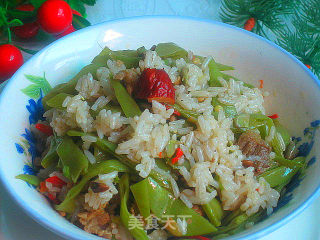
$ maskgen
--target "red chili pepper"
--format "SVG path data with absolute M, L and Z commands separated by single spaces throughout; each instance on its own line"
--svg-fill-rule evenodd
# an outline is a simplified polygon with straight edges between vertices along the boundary
M 49 199 L 55 204 L 59 204 L 60 202 L 56 197 L 55 195 L 49 193 L 48 196 Z
M 51 127 L 47 125 L 39 123 L 38 122 L 35 126 L 35 128 L 39 130 L 41 132 L 47 135 L 48 136 L 49 136 L 53 135 L 53 131 Z
M 58 177 L 57 176 L 53 176 L 53 177 L 48 178 L 44 181 L 49 182 L 55 187 L 61 188 L 67 183 L 65 182 Z
M 309 69 L 311 69 L 311 66 L 307 64 L 304 65 Z
M 173 115 L 174 114 L 178 116 L 181 116 L 181 113 L 178 111 L 174 109 Z M 171 107 L 165 104 L 164 104 L 166 108 L 166 110 L 172 109 L 171 108 Z
M 185 237 L 185 238 L 190 239 L 206 240 L 211 240 L 211 239 L 201 236 L 193 236 L 189 237 Z
M 250 18 L 245 22 L 244 27 L 244 29 L 250 31 L 252 31 L 253 27 L 254 28 L 256 21 L 254 18 Z
M 158 156 L 161 158 L 162 158 L 162 152 L 159 152 Z
M 45 181 L 44 181 L 40 183 L 40 192 L 43 193 L 48 191 L 47 187 L 46 186 Z
M 264 85 L 264 80 L 259 80 L 260 83 L 259 88 L 262 89 Z
M 175 102 L 175 90 L 170 78 L 168 74 L 162 69 L 154 69 L 146 68 L 142 73 L 139 80 L 136 85 L 134 90 L 134 94 L 136 99 L 144 99 L 150 101 L 155 100 L 161 103 L 165 103 L 174 104 Z
M 174 114 L 178 116 L 181 116 L 181 113 L 178 111 L 174 109 L 173 115 Z M 166 109 L 167 110 L 171 109 L 171 107 L 167 105 L 165 105 Z
M 172 164 L 176 164 L 181 158 L 184 154 L 181 148 L 177 148 L 175 153 L 175 157 L 171 159 Z
M 54 200 L 57 198 L 52 194 L 48 194 L 49 199 L 53 201 Z
M 280 117 L 279 116 L 278 114 L 274 114 L 269 116 L 268 117 L 272 119 L 276 119 Z

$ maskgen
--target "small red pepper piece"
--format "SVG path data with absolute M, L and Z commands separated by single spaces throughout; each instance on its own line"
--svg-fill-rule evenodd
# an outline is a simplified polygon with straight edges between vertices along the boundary
M 51 127 L 47 125 L 39 123 L 38 122 L 35 126 L 35 128 L 39 130 L 41 132 L 47 135 L 48 136 L 49 136 L 53 135 L 53 131 Z
M 272 119 L 276 119 L 280 117 L 279 116 L 278 114 L 274 114 L 269 116 L 268 117 Z
M 57 198 L 52 194 L 48 194 L 49 199 L 53 201 Z
M 56 176 L 52 176 L 54 177 L 50 177 L 45 180 L 47 182 L 49 182 L 55 187 L 61 188 L 67 183 L 65 182 L 58 177 Z
M 181 116 L 181 113 L 178 111 L 174 109 L 173 115 L 174 114 L 178 116 Z M 171 107 L 165 104 L 166 110 L 167 110 L 171 109 Z
M 309 69 L 311 69 L 311 66 L 307 64 L 304 65 Z
M 206 240 L 211 240 L 211 239 L 201 236 L 193 236 L 189 237 L 185 237 L 185 238 L 190 239 Z
M 259 80 L 260 84 L 259 87 L 261 90 L 264 86 L 264 80 Z
M 56 195 L 50 194 L 49 192 L 48 197 L 54 204 L 59 204 L 60 202 L 56 197 Z
M 44 181 L 40 183 L 40 190 L 38 190 L 42 193 L 49 191 L 48 190 L 46 186 L 45 181 Z
M 244 29 L 250 31 L 252 31 L 253 27 L 254 28 L 256 21 L 254 18 L 250 18 L 245 22 L 244 27 Z
M 160 157 L 158 158 L 162 158 L 162 152 L 159 152 L 158 156 Z
M 181 158 L 184 154 L 181 148 L 177 148 L 175 153 L 175 157 L 171 159 L 172 164 L 176 164 Z

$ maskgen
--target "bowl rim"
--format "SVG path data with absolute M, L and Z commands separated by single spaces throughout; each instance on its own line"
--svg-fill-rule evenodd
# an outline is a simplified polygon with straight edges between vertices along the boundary
M 239 31 L 252 37 L 258 40 L 266 43 L 275 49 L 281 52 L 292 60 L 303 69 L 306 74 L 314 80 L 320 91 L 320 81 L 304 64 L 290 53 L 281 47 L 267 39 L 256 34 L 238 27 L 214 20 L 195 17 L 183 16 L 159 15 L 154 15 L 150 16 L 138 16 L 121 18 L 102 22 L 74 32 L 51 43 L 42 49 L 36 54 L 33 56 L 13 75 L 0 93 L 0 105 L 4 99 L 5 93 L 16 77 L 21 74 L 24 69 L 24 66 L 28 66 L 29 62 L 59 42 L 63 41 L 78 34 L 92 31 L 90 30 L 102 26 L 107 26 L 114 23 L 122 23 L 134 20 L 161 20 L 165 19 L 170 20 L 182 20 L 200 23 L 208 23 L 212 25 L 217 25 L 237 31 Z M 73 239 L 83 239 L 86 237 L 80 232 L 71 234 L 65 232 L 63 228 L 57 224 L 47 222 L 40 216 L 37 213 L 33 208 L 28 208 L 29 204 L 25 205 L 25 201 L 19 197 L 17 195 L 14 189 L 10 189 L 6 182 L 7 181 L 3 174 L 0 174 L 0 178 L 2 184 L 6 190 L 11 196 L 17 204 L 21 208 L 33 219 L 42 226 L 54 233 L 59 235 L 64 238 L 69 239 L 70 237 Z M 316 199 L 320 196 L 320 184 L 311 195 L 295 209 L 278 221 L 268 226 L 249 235 L 236 238 L 243 240 L 252 240 L 260 238 L 276 230 L 293 219 L 301 213 Z M 104 239 L 97 236 L 91 236 L 97 239 Z M 224 239 L 233 239 L 233 236 L 231 236 Z M 0 173 L 1 173 L 5 170 L 0 168 Z

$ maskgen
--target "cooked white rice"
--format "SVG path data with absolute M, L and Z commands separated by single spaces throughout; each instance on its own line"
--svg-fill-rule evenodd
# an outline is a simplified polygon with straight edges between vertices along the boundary
M 85 201 L 91 208 L 96 209 L 97 209 L 104 206 L 113 196 L 114 195 L 118 193 L 118 191 L 113 182 L 114 182 L 114 178 L 116 178 L 118 174 L 119 173 L 115 171 L 107 174 L 100 174 L 98 180 L 96 180 L 96 182 L 105 184 L 108 186 L 108 190 L 104 191 L 105 192 L 94 193 L 90 187 L 85 195 Z
M 256 179 L 253 172 L 253 168 L 244 168 L 241 161 L 245 158 L 240 149 L 235 143 L 235 136 L 231 129 L 232 125 L 232 119 L 226 117 L 223 110 L 218 111 L 218 120 L 212 114 L 214 110 L 211 104 L 212 98 L 216 96 L 221 103 L 235 106 L 238 113 L 265 113 L 263 95 L 259 89 L 245 87 L 243 83 L 230 78 L 228 82 L 221 78 L 222 87 L 208 87 L 209 73 L 208 64 L 211 58 L 206 58 L 202 64 L 193 58 L 193 54 L 188 53 L 194 63 L 186 63 L 184 59 L 172 60 L 175 67 L 168 67 L 155 51 L 148 50 L 144 60 L 139 61 L 139 72 L 146 68 L 164 69 L 168 74 L 175 85 L 176 103 L 186 110 L 191 110 L 200 114 L 195 128 L 191 127 L 185 127 L 185 120 L 180 120 L 167 122 L 173 113 L 173 109 L 166 110 L 165 106 L 155 101 L 152 102 L 152 111 L 144 110 L 142 114 L 133 118 L 126 118 L 117 113 L 102 109 L 95 119 L 89 114 L 90 106 L 86 100 L 92 98 L 96 99 L 90 109 L 95 110 L 103 108 L 114 96 L 110 83 L 110 76 L 126 69 L 122 62 L 108 60 L 107 67 L 97 69 L 97 80 L 93 79 L 91 73 L 80 78 L 75 89 L 80 93 L 73 97 L 67 97 L 63 103 L 64 111 L 58 110 L 50 111 L 46 113 L 51 125 L 58 135 L 62 135 L 71 128 L 80 128 L 85 132 L 91 132 L 96 131 L 100 138 L 106 137 L 111 141 L 119 144 L 115 153 L 125 155 L 137 164 L 136 169 L 141 177 L 146 178 L 152 170 L 163 171 L 157 168 L 155 161 L 171 139 L 177 139 L 177 134 L 181 137 L 178 145 L 184 153 L 183 159 L 178 162 L 179 171 L 190 188 L 181 189 L 173 178 L 170 180 L 175 197 L 179 197 L 190 209 L 193 204 L 205 204 L 217 196 L 217 190 L 222 192 L 220 196 L 224 210 L 233 210 L 239 207 L 249 215 L 253 214 L 261 208 L 266 208 L 270 212 L 276 205 L 279 198 L 279 193 L 271 188 L 263 178 Z M 98 180 L 108 185 L 110 189 L 103 193 L 93 193 L 90 189 L 85 196 L 85 201 L 95 209 L 109 201 L 117 192 L 112 182 L 116 175 L 101 175 Z M 186 229 L 186 223 L 178 219 L 179 231 L 184 233 Z M 184 161 L 189 161 L 191 168 L 190 172 L 180 164 Z M 267 138 L 268 143 L 276 136 L 272 128 Z M 85 149 L 86 155 L 91 163 L 96 161 Z M 219 183 L 213 178 L 214 174 L 218 177 L 223 189 L 219 189 Z M 182 76 L 183 84 L 179 84 L 178 77 Z M 83 139 L 90 145 L 93 139 Z M 151 238 L 159 232 L 154 232 L 150 236 Z M 214 190 L 208 192 L 209 188 Z
M 91 73 L 87 73 L 89 74 L 83 76 L 79 79 L 75 88 L 79 93 L 80 95 L 86 99 L 90 99 L 92 97 L 97 98 L 100 94 L 100 88 L 101 86 L 99 81 L 94 80 L 92 75 Z
M 168 238 L 167 232 L 164 230 L 158 229 L 156 230 L 155 230 L 150 234 L 148 236 L 150 240 L 167 240 Z
M 90 163 L 92 164 L 96 163 L 96 159 L 94 155 L 89 151 L 85 149 L 84 152 L 85 155 Z
M 101 110 L 96 118 L 95 123 L 95 127 L 99 138 L 103 138 L 104 136 L 108 136 L 114 131 L 116 131 L 120 129 L 124 124 L 128 123 L 128 120 L 124 117 L 122 117 L 120 112 L 114 113 L 113 113 L 109 110 L 104 109 L 102 110 Z

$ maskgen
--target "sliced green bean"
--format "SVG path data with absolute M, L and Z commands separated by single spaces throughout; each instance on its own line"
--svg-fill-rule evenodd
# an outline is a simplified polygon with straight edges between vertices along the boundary
M 157 45 L 155 50 L 160 57 L 165 59 L 166 58 L 178 59 L 182 58 L 186 58 L 188 54 L 188 52 L 184 49 L 180 47 L 174 43 L 168 42 L 170 43 L 160 43 Z
M 53 138 L 50 143 L 49 151 L 47 153 L 43 158 L 41 162 L 42 167 L 46 168 L 53 165 L 57 163 L 59 159 L 59 157 L 56 151 L 57 149 L 57 148 L 62 141 L 62 139 L 58 138 Z
M 63 141 L 61 142 L 57 148 L 57 153 L 60 159 L 63 166 L 63 173 L 64 175 L 75 183 L 78 179 L 80 175 L 81 174 L 86 172 L 88 168 L 88 163 L 89 163 L 87 158 L 80 149 L 72 140 L 70 137 L 64 137 Z
M 214 235 L 218 235 L 228 233 L 231 231 L 236 229 L 241 226 L 248 221 L 248 215 L 244 213 L 242 213 L 234 218 L 227 226 L 223 226 L 218 228 L 218 231 L 215 232 Z
M 219 63 L 215 61 L 216 64 L 219 69 L 219 71 L 227 71 L 234 70 L 236 69 L 232 66 L 227 65 Z M 197 55 L 194 55 L 194 57 L 200 59 L 201 63 L 204 61 L 205 57 Z
M 222 87 L 222 85 L 220 81 L 219 82 L 219 77 L 223 77 L 222 76 L 220 72 L 219 68 L 215 61 L 216 60 L 211 59 L 208 65 L 209 69 L 209 72 L 210 78 L 208 83 L 210 87 Z
M 148 218 L 150 216 L 151 212 L 150 202 L 149 195 L 149 186 L 148 181 L 144 181 L 144 180 L 130 186 L 131 192 L 132 192 L 136 203 L 140 213 L 144 218 Z
M 141 111 L 139 107 L 133 98 L 129 95 L 127 91 L 124 87 L 119 81 L 113 80 L 112 79 L 111 84 L 115 92 L 115 95 L 126 117 L 132 117 L 141 115 Z
M 166 154 L 168 158 L 171 158 L 174 154 L 175 152 L 177 147 L 178 141 L 172 140 L 170 140 L 167 145 L 166 148 Z
M 228 71 L 236 69 L 232 66 L 230 66 L 216 62 L 216 64 L 220 71 Z
M 139 63 L 139 61 L 143 59 L 142 58 L 143 48 L 139 48 L 136 52 L 136 50 L 125 50 L 113 51 L 111 50 L 107 47 L 105 47 L 98 56 L 97 56 L 93 59 L 92 63 L 102 65 L 107 65 L 107 61 L 110 59 L 117 61 L 118 60 L 123 62 L 127 69 L 128 68 L 134 68 L 138 67 Z
M 290 142 L 291 136 L 288 131 L 284 126 L 280 124 L 279 120 L 275 119 L 273 120 L 276 130 L 281 136 L 285 145 L 286 148 Z
M 278 163 L 282 166 L 288 167 L 292 169 L 300 168 L 304 167 L 304 164 L 299 162 L 286 159 L 285 158 L 280 156 L 277 156 L 272 160 Z
M 108 141 L 103 139 L 99 139 L 98 141 L 94 143 L 101 151 L 112 154 L 115 157 L 120 161 L 132 169 L 136 170 L 135 169 L 136 163 L 133 162 L 124 155 L 120 155 L 115 153 L 116 145 Z M 149 175 L 158 181 L 161 186 L 168 188 L 170 188 L 170 184 L 167 182 L 169 182 L 168 177 L 164 176 L 163 174 L 158 172 L 154 170 L 152 170 Z
M 46 105 L 51 108 L 62 109 L 64 109 L 64 107 L 62 107 L 63 103 L 66 98 L 66 97 L 70 96 L 71 97 L 72 95 L 64 93 L 60 93 L 58 94 L 46 101 Z
M 262 114 L 251 114 L 244 113 L 240 114 L 234 118 L 234 126 L 236 131 L 241 133 L 245 132 L 249 130 L 258 128 L 261 134 L 261 137 L 264 138 L 268 135 L 269 131 L 270 128 L 274 125 L 271 119 L 266 116 Z M 260 128 L 262 127 L 266 127 L 264 129 Z
M 145 54 L 147 50 L 146 49 L 143 45 L 142 47 L 141 47 L 136 50 L 138 55 L 138 56 L 143 57 Z
M 119 51 L 112 51 L 110 54 L 111 58 L 114 60 L 119 60 L 123 62 L 128 69 L 131 68 L 135 68 L 139 66 L 139 61 L 142 60 L 142 56 L 135 50 L 121 50 Z
M 111 110 L 112 114 L 113 113 L 121 112 L 119 113 L 123 114 L 123 112 L 120 106 L 115 106 L 108 104 L 102 108 L 100 108 L 96 110 L 94 110 L 90 109 L 90 113 L 92 117 L 94 117 L 98 116 L 99 112 L 104 109 L 107 110 L 105 111 Z
M 297 144 L 293 141 L 290 140 L 290 141 L 285 151 L 285 158 L 290 160 L 294 159 L 297 155 L 299 150 L 298 151 L 298 147 Z
M 175 199 L 171 193 L 167 190 L 159 185 L 157 181 L 149 177 L 134 185 L 130 188 L 133 190 L 135 199 L 139 208 L 140 212 L 145 212 L 147 214 L 151 212 L 160 219 L 164 215 L 171 215 L 176 224 L 176 220 L 179 215 L 184 216 L 188 216 L 192 221 L 187 228 L 187 232 L 184 236 L 191 236 L 211 233 L 217 230 L 211 223 L 192 209 L 188 208 L 179 198 Z M 172 234 L 176 236 L 183 236 L 176 227 L 176 229 L 168 227 L 167 230 Z
M 97 141 L 92 144 L 100 150 L 105 153 L 110 154 L 116 158 L 121 162 L 130 168 L 136 171 L 135 169 L 136 163 L 132 161 L 124 155 L 116 154 L 115 151 L 116 147 L 117 149 L 117 144 L 111 142 L 105 139 L 101 139 L 97 137 Z M 162 167 L 162 165 L 161 161 L 156 161 L 156 163 L 157 167 L 161 169 L 166 172 L 167 172 L 168 176 L 165 175 L 161 172 L 159 172 L 153 169 L 150 173 L 149 176 L 153 178 L 163 187 L 168 188 L 166 189 L 171 189 L 171 185 L 169 183 L 169 175 L 174 178 L 174 174 L 170 173 L 168 168 L 166 168 Z M 94 135 L 74 130 L 69 130 L 67 133 L 68 136 L 78 137 L 85 136 L 96 136 Z
M 221 106 L 223 109 L 226 117 L 230 118 L 234 118 L 237 114 L 237 110 L 236 110 L 235 106 L 231 105 L 227 105 L 222 103 L 216 98 L 212 98 L 212 102 L 211 103 L 213 107 L 216 107 Z
M 121 172 L 129 172 L 129 168 L 117 160 L 108 160 L 103 162 L 94 164 L 89 167 L 87 172 L 82 178 L 79 183 L 78 183 L 69 190 L 65 199 L 61 204 L 55 206 L 56 210 L 63 211 L 69 213 L 73 213 L 75 205 L 75 200 L 77 196 L 78 196 L 90 179 L 101 174 L 105 174 L 110 173 L 114 171 Z
M 258 176 L 260 177 L 258 178 L 262 177 L 269 183 L 272 188 L 289 181 L 299 170 L 300 168 L 298 164 L 297 167 L 292 169 L 292 168 L 281 166 L 265 172 Z M 305 158 L 303 157 L 299 157 L 292 160 L 293 162 L 302 164 L 305 163 Z
M 236 210 L 231 212 L 222 219 L 222 224 L 223 226 L 227 225 L 236 217 L 242 214 L 244 214 L 242 213 L 244 212 L 239 209 Z
M 178 111 L 181 115 L 182 116 L 189 122 L 195 124 L 197 123 L 197 119 L 200 115 L 197 113 L 190 110 L 187 110 L 183 108 L 179 105 L 178 104 L 174 104 L 174 105 L 169 104 L 167 105 L 171 107 L 175 110 Z
M 220 239 L 228 236 L 233 235 L 242 231 L 246 228 L 247 223 L 256 223 L 266 215 L 266 210 L 262 210 L 250 216 L 248 216 L 244 213 L 234 218 L 235 219 L 231 221 L 228 226 L 224 226 L 217 229 L 219 230 L 215 233 L 214 232 L 215 238 L 213 239 Z
M 14 178 L 22 180 L 30 184 L 35 186 L 39 186 L 40 184 L 40 180 L 37 176 L 33 175 L 25 174 L 22 174 L 18 175 Z
M 112 51 L 107 47 L 105 47 L 92 61 L 93 64 L 96 64 L 100 65 L 105 66 L 107 65 L 107 61 L 112 58 L 110 56 L 110 55 Z
M 98 68 L 99 68 L 105 65 L 101 64 L 94 64 L 92 63 L 82 68 L 80 72 L 69 81 L 65 83 L 60 84 L 54 87 L 47 95 L 43 97 L 42 102 L 45 109 L 45 110 L 49 110 L 51 108 L 47 105 L 47 101 L 53 97 L 60 93 L 70 94 L 72 95 L 76 94 L 76 92 L 75 87 L 80 77 L 81 77 L 86 74 L 91 73 L 95 79 L 96 77 L 96 73 Z
M 221 204 L 216 198 L 213 198 L 209 203 L 202 205 L 202 207 L 211 223 L 215 225 L 217 227 L 221 225 L 221 221 L 224 214 Z
M 220 73 L 222 78 L 227 81 L 230 81 L 230 79 L 234 79 L 236 81 L 241 81 L 241 80 L 235 77 L 228 74 L 222 73 Z M 247 87 L 252 89 L 256 87 L 251 84 L 243 82 L 243 86 Z
M 143 227 L 137 218 L 129 213 L 128 209 L 127 204 L 129 197 L 129 177 L 126 173 L 121 177 L 120 182 L 120 188 L 119 186 L 120 192 L 120 200 L 121 198 L 120 207 L 120 216 L 122 224 L 129 230 L 131 234 L 135 239 L 144 240 L 149 240 L 149 238 L 146 232 L 143 228 Z M 134 228 L 130 227 L 130 223 L 135 224 L 132 226 L 138 226 Z M 142 227 L 137 227 L 140 226 Z

